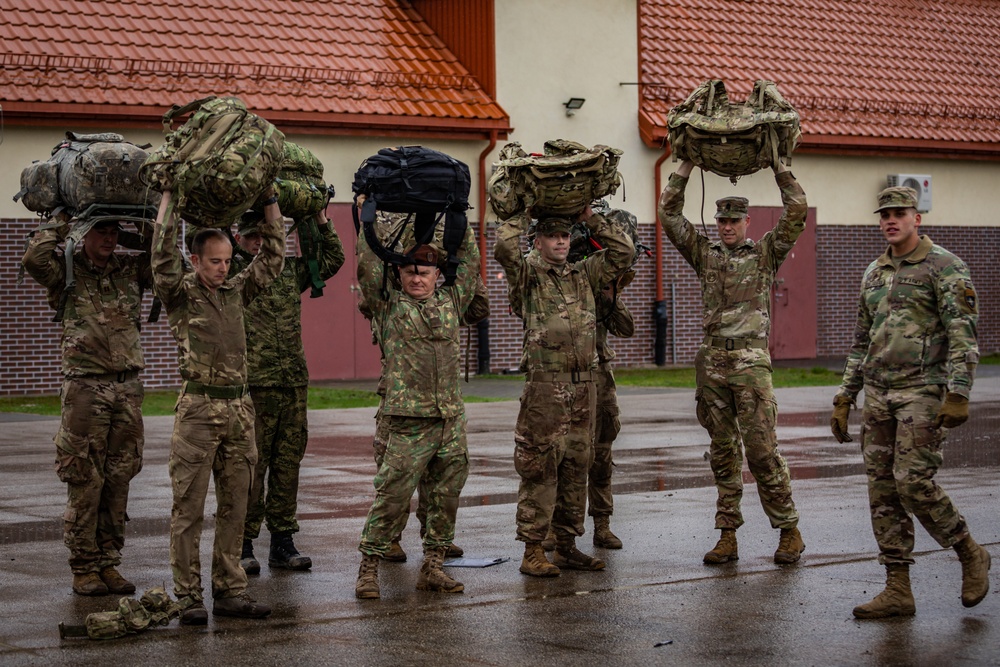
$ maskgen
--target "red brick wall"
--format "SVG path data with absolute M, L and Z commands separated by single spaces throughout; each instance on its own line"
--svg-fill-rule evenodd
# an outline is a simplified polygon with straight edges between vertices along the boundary
M 0 370 L 0 395 L 57 393 L 60 384 L 59 325 L 54 322 L 42 289 L 27 275 L 20 287 L 15 282 L 26 234 L 39 223 L 34 219 L 19 219 L 0 222 L 0 350 L 3 360 Z M 817 356 L 841 356 L 847 353 L 855 314 L 857 293 L 864 268 L 884 249 L 884 243 L 875 228 L 822 226 L 817 229 L 818 317 Z M 962 257 L 969 265 L 980 296 L 980 349 L 985 353 L 1000 349 L 1000 228 L 931 227 L 925 230 L 937 242 Z M 666 363 L 691 364 L 700 341 L 700 292 L 692 270 L 666 242 L 663 268 L 668 317 Z M 642 258 L 635 281 L 622 296 L 636 319 L 636 336 L 629 340 L 613 339 L 619 365 L 650 365 L 654 363 L 655 324 L 653 314 L 655 294 L 653 258 Z M 492 224 L 487 243 L 487 274 L 493 313 L 490 322 L 491 372 L 518 368 L 522 336 L 521 321 L 508 313 L 505 284 L 498 265 L 492 258 Z M 147 368 L 143 376 L 148 389 L 174 388 L 180 383 L 176 368 L 176 349 L 163 313 L 158 323 L 144 323 L 142 339 Z M 473 330 L 470 367 L 474 373 L 477 367 L 476 335 Z M 651 224 L 641 226 L 644 241 L 652 247 Z M 676 357 L 671 340 L 672 328 L 676 334 Z M 671 283 L 676 303 L 671 307 Z M 151 299 L 147 295 L 145 306 L 147 313 Z

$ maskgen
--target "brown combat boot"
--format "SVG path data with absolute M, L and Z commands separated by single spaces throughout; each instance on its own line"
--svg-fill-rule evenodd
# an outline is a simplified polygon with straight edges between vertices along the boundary
M 569 539 L 563 539 L 558 542 L 556 546 L 556 552 L 552 560 L 553 564 L 562 569 L 570 569 L 586 571 L 597 571 L 605 569 L 606 565 L 603 560 L 590 556 L 579 551 L 575 546 L 575 539 L 571 535 Z
M 109 566 L 102 569 L 99 574 L 101 581 L 106 585 L 109 592 L 116 594 L 131 594 L 135 592 L 136 588 L 134 584 L 126 579 L 116 570 L 114 566 Z
M 457 545 L 453 543 L 447 547 L 446 558 L 461 558 L 464 554 L 464 549 Z
M 356 597 L 360 599 L 376 599 L 380 598 L 380 591 L 378 581 L 378 566 L 380 558 L 379 556 L 365 554 L 361 561 L 356 586 Z
M 441 569 L 448 547 L 440 547 L 425 552 L 424 557 L 417 580 L 416 589 L 422 591 L 431 591 L 449 593 L 463 593 L 464 585 L 450 577 Z
M 853 608 L 853 615 L 860 619 L 874 619 L 899 616 L 911 616 L 915 614 L 915 604 L 910 585 L 909 566 L 905 564 L 890 564 L 886 566 L 887 573 L 886 588 L 868 603 Z
M 531 576 L 542 577 L 554 577 L 560 575 L 560 569 L 548 561 L 540 542 L 526 542 L 524 554 L 520 568 L 520 572 Z
M 620 549 L 624 546 L 622 542 L 610 529 L 610 515 L 594 516 L 594 527 L 593 544 L 598 547 L 610 549 Z
M 389 551 L 381 557 L 383 560 L 391 562 L 406 562 L 407 556 L 405 552 L 399 544 L 399 539 L 397 538 L 391 542 Z
M 72 588 L 75 594 L 87 596 L 100 596 L 107 595 L 109 591 L 108 587 L 101 578 L 97 572 L 89 572 L 80 574 L 74 573 Z
M 781 529 L 779 544 L 774 554 L 774 562 L 778 564 L 792 564 L 799 561 L 802 552 L 804 552 L 805 546 L 799 531 L 797 528 Z
M 715 547 L 704 555 L 703 560 L 704 564 L 722 564 L 731 561 L 739 560 L 738 547 L 735 529 L 721 529 L 721 536 Z
M 962 567 L 962 604 L 966 607 L 973 607 L 980 603 L 985 597 L 989 590 L 989 577 L 988 573 L 991 567 L 991 557 L 988 551 L 980 545 L 969 535 L 961 541 L 955 544 L 954 547 L 959 556 Z

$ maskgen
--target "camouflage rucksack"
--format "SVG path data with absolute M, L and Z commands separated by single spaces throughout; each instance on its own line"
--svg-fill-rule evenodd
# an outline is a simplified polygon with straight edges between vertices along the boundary
M 318 214 L 325 209 L 333 192 L 332 186 L 327 186 L 323 180 L 324 167 L 321 161 L 309 150 L 295 143 L 285 140 L 280 168 L 275 179 L 275 188 L 277 193 L 279 207 L 283 216 L 299 220 Z M 257 202 L 253 209 L 260 211 L 263 207 Z
M 723 81 L 717 79 L 706 81 L 694 90 L 685 101 L 672 109 L 667 116 L 669 139 L 674 157 L 678 160 L 689 159 L 700 167 L 719 175 L 729 177 L 734 184 L 739 177 L 776 164 L 783 158 L 790 165 L 791 156 L 800 138 L 799 114 L 780 94 L 775 83 L 765 80 L 757 80 L 748 99 L 742 103 L 730 103 Z
M 260 195 L 272 184 L 282 163 L 284 135 L 269 122 L 248 111 L 243 102 L 235 97 L 209 97 L 182 106 L 174 105 L 163 117 L 163 126 L 167 136 L 165 143 L 150 154 L 139 173 L 147 184 L 162 190 L 172 190 L 180 216 L 196 226 L 228 228 L 259 199 Z M 187 122 L 176 130 L 171 130 L 173 119 L 192 113 Z
M 115 133 L 81 134 L 66 131 L 66 140 L 54 147 L 49 160 L 34 162 L 23 170 L 20 177 L 21 189 L 14 197 L 14 201 L 20 200 L 29 210 L 47 215 L 61 209 L 71 216 L 83 215 L 87 209 L 95 204 L 135 206 L 158 206 L 160 194 L 144 186 L 137 175 L 148 154 L 145 149 L 125 140 L 122 135 Z
M 575 216 L 594 200 L 614 194 L 623 181 L 617 169 L 622 154 L 621 150 L 602 145 L 589 148 L 576 142 L 564 140 L 551 140 L 544 143 L 544 155 L 526 153 L 516 141 L 502 147 L 496 171 L 490 179 L 488 189 L 491 206 L 501 221 L 530 208 L 535 218 L 544 215 Z

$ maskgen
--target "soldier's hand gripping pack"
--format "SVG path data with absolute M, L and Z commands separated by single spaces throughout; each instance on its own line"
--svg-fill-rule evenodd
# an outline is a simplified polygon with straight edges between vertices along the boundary
M 715 79 L 704 82 L 693 91 L 684 102 L 676 106 L 668 113 L 667 122 L 672 153 L 677 160 L 690 160 L 699 167 L 730 179 L 734 183 L 740 177 L 777 164 L 782 158 L 788 164 L 801 135 L 798 112 L 780 94 L 775 83 L 765 80 L 757 80 L 748 99 L 741 103 L 730 102 L 723 81 Z
M 95 204 L 123 206 L 159 206 L 160 193 L 146 187 L 140 180 L 138 172 L 148 155 L 145 149 L 125 140 L 122 135 L 115 133 L 81 134 L 67 131 L 66 139 L 54 147 L 48 160 L 34 162 L 23 170 L 20 179 L 21 190 L 13 197 L 14 201 L 20 201 L 31 211 L 45 215 L 61 210 L 71 217 L 81 215 Z
M 541 215 L 576 216 L 593 201 L 614 194 L 623 182 L 617 168 L 622 154 L 621 150 L 602 145 L 589 148 L 576 142 L 564 140 L 551 140 L 544 143 L 544 154 L 527 154 L 517 142 L 508 143 L 501 149 L 496 171 L 488 182 L 488 193 L 493 211 L 502 221 L 530 208 L 536 218 Z
M 163 126 L 167 137 L 165 143 L 150 154 L 140 171 L 141 178 L 151 186 L 164 191 L 172 190 L 180 216 L 192 224 L 203 227 L 228 228 L 257 201 L 266 189 L 272 185 L 282 163 L 284 135 L 266 120 L 248 111 L 244 103 L 236 97 L 208 97 L 182 106 L 174 105 L 163 117 Z M 191 114 L 185 123 L 175 130 L 171 130 L 174 119 Z
M 448 259 L 443 270 L 446 285 L 453 284 L 459 262 L 458 251 L 466 234 L 468 201 L 471 184 L 470 171 L 466 164 L 447 154 L 420 145 L 383 149 L 363 162 L 357 171 L 352 186 L 355 203 L 353 211 L 356 227 L 360 233 L 363 227 L 367 243 L 383 262 L 398 264 L 405 261 L 405 256 L 391 242 L 389 247 L 383 245 L 375 228 L 377 211 L 408 214 L 403 225 L 413 224 L 413 237 L 416 244 L 428 243 L 434 236 L 436 229 L 443 219 L 442 243 Z M 357 201 L 362 194 L 365 198 L 359 212 Z

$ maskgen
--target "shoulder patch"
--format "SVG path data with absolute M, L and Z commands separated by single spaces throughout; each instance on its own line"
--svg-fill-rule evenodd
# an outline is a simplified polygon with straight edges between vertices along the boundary
M 968 281 L 963 280 L 959 282 L 959 286 L 961 301 L 968 313 L 978 314 L 977 305 L 977 297 L 973 285 Z

